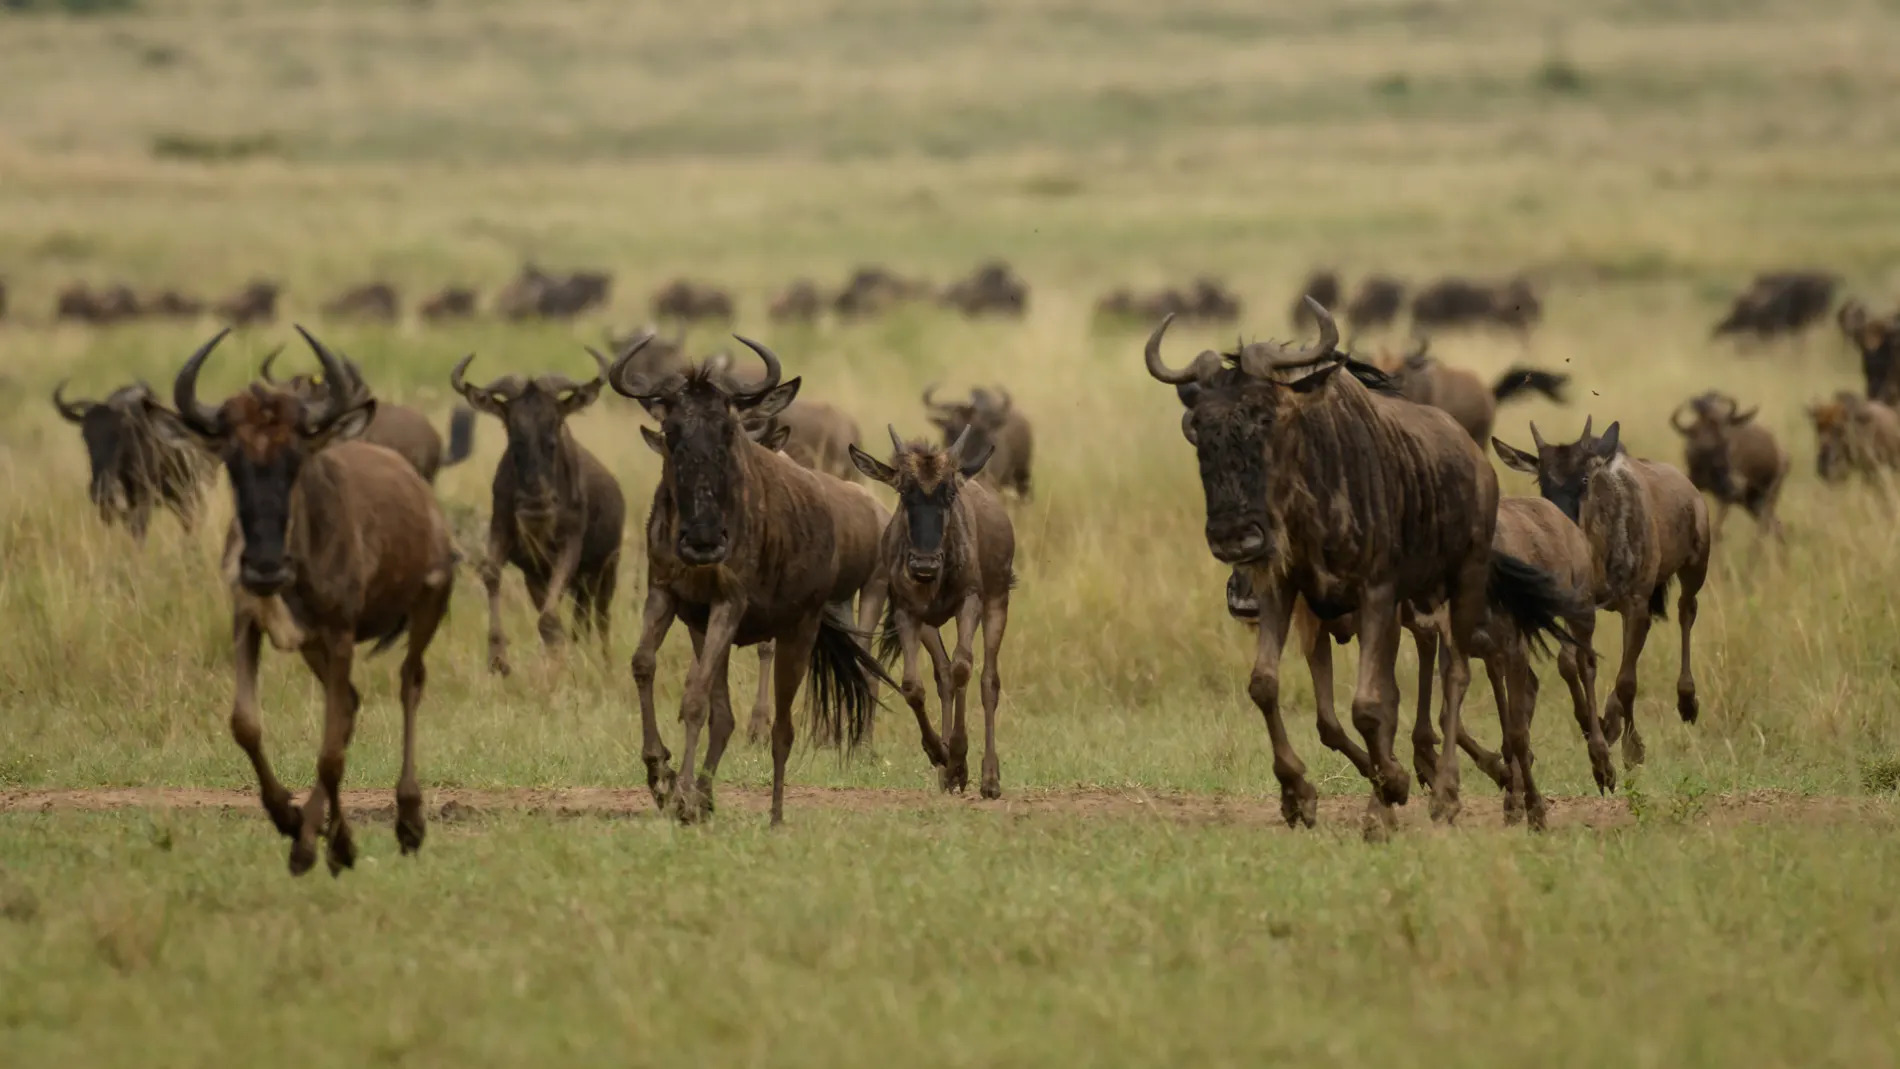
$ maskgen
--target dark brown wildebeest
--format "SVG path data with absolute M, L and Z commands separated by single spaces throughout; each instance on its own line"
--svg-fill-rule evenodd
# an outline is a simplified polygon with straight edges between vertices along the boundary
M 460 286 L 448 286 L 427 298 L 418 306 L 419 315 L 424 321 L 433 323 L 472 318 L 476 312 L 477 295 L 474 289 Z
M 1316 324 L 1308 303 L 1308 298 L 1327 308 L 1335 307 L 1340 303 L 1341 283 L 1337 272 L 1329 269 L 1322 269 L 1311 272 L 1291 305 L 1290 319 L 1296 332 L 1312 329 Z
M 326 318 L 353 319 L 387 323 L 396 321 L 400 315 L 400 297 L 395 287 L 387 282 L 377 281 L 349 289 L 323 304 L 320 311 Z
M 730 322 L 734 317 L 734 304 L 730 295 L 725 291 L 709 284 L 701 284 L 682 278 L 673 280 L 656 292 L 650 302 L 652 315 L 659 320 L 672 320 L 684 323 L 703 321 Z
M 800 278 L 796 280 L 770 303 L 768 311 L 769 318 L 776 323 L 813 323 L 821 316 L 825 302 L 815 283 L 809 279 Z
M 865 587 L 875 570 L 878 519 L 870 498 L 861 488 L 805 469 L 747 436 L 744 425 L 774 416 L 794 399 L 800 380 L 782 382 L 779 358 L 760 343 L 740 338 L 765 363 L 765 377 L 742 392 L 728 392 L 704 366 L 654 380 L 622 374 L 636 353 L 622 354 L 609 377 L 615 391 L 640 403 L 662 426 L 658 432 L 642 427 L 643 439 L 664 458 L 647 525 L 649 581 L 640 641 L 631 663 L 642 713 L 643 754 L 654 799 L 685 822 L 712 811 L 711 785 L 734 726 L 726 679 L 731 649 L 768 640 L 776 641 L 772 823 L 782 822 L 785 769 L 793 741 L 792 704 L 808 671 L 813 675 L 812 728 L 818 738 L 839 738 L 855 746 L 871 723 L 871 679 L 884 677 L 840 606 Z M 681 699 L 686 738 L 677 780 L 658 730 L 653 694 L 658 649 L 676 617 L 688 624 L 696 652 Z M 696 771 L 699 738 L 712 718 L 704 767 Z
M 144 541 L 155 505 L 172 511 L 187 531 L 192 530 L 205 483 L 211 475 L 211 464 L 190 444 L 172 412 L 164 408 L 148 385 L 140 382 L 114 390 L 104 401 L 65 400 L 63 380 L 53 391 L 53 403 L 62 417 L 79 426 L 90 464 L 89 498 L 105 523 L 123 522 L 136 540 Z
M 1096 303 L 1095 314 L 1102 318 L 1135 319 L 1148 323 L 1170 314 L 1185 322 L 1214 324 L 1233 322 L 1240 317 L 1242 302 L 1216 278 L 1201 275 L 1195 279 L 1187 290 L 1168 288 L 1145 294 L 1138 294 L 1124 287 L 1107 294 Z
M 1653 618 L 1666 618 L 1666 594 L 1671 581 L 1679 583 L 1678 606 L 1681 648 L 1677 706 L 1683 722 L 1695 723 L 1699 709 L 1692 667 L 1691 644 L 1698 595 L 1707 575 L 1711 546 L 1709 514 L 1703 497 L 1684 473 L 1666 463 L 1630 457 L 1619 443 L 1619 424 L 1613 421 L 1601 437 L 1592 436 L 1588 417 L 1577 442 L 1551 445 L 1530 425 L 1536 453 L 1526 453 L 1494 438 L 1491 445 L 1508 467 L 1537 477 L 1540 494 L 1557 505 L 1584 533 L 1592 548 L 1594 604 L 1622 616 L 1624 627 L 1622 661 L 1612 693 L 1605 704 L 1603 722 L 1606 738 L 1614 743 L 1628 720 L 1623 746 L 1626 762 L 1640 764 L 1645 751 L 1634 718 L 1637 664 Z
M 1403 305 L 1405 289 L 1403 283 L 1389 276 L 1372 275 L 1364 278 L 1344 310 L 1348 324 L 1355 335 L 1388 327 L 1395 321 Z
M 351 441 L 370 423 L 376 402 L 351 392 L 342 362 L 299 326 L 325 370 L 330 394 L 315 404 L 256 383 L 214 408 L 198 401 L 195 384 L 201 367 L 228 327 L 191 355 L 173 385 L 176 414 L 189 435 L 224 464 L 233 487 L 237 511 L 227 535 L 224 568 L 232 599 L 236 687 L 230 729 L 258 776 L 263 804 L 280 833 L 294 840 L 288 857 L 291 874 L 303 874 L 315 863 L 318 834 L 328 840 L 327 861 L 333 875 L 354 864 L 355 847 L 338 793 L 361 699 L 350 678 L 355 646 L 376 639 L 378 652 L 409 636 L 400 674 L 403 733 L 401 770 L 396 789 L 396 836 L 405 855 L 422 846 L 426 821 L 414 761 L 416 715 L 426 680 L 424 656 L 451 598 L 456 561 L 447 523 L 428 486 L 401 457 L 382 447 Z M 259 656 L 265 635 L 279 650 L 299 652 L 325 692 L 324 731 L 315 784 L 300 810 L 263 753 L 257 691 Z
M 1530 281 L 1521 275 L 1503 281 L 1483 282 L 1449 276 L 1432 283 L 1415 295 L 1412 305 L 1412 321 L 1415 330 L 1460 328 L 1481 325 L 1492 325 L 1512 330 L 1523 338 L 1541 320 L 1541 303 Z
M 1491 438 L 1497 406 L 1525 391 L 1537 391 L 1558 404 L 1567 403 L 1563 393 L 1569 376 L 1517 364 L 1504 371 L 1489 389 L 1469 370 L 1451 367 L 1429 354 L 1429 339 L 1416 338 L 1412 350 L 1404 355 L 1386 355 L 1374 363 L 1391 378 L 1406 399 L 1444 410 L 1451 415 L 1481 447 Z
M 1900 403 L 1900 310 L 1883 317 L 1874 317 L 1860 301 L 1848 301 L 1841 308 L 1838 319 L 1841 330 L 1860 354 L 1867 398 L 1891 406 Z
M 974 429 L 969 455 L 984 455 L 989 459 L 976 479 L 999 491 L 1012 491 L 1025 501 L 1031 497 L 1031 472 L 1033 449 L 1033 433 L 1028 418 L 1015 408 L 1009 391 L 999 386 L 993 391 L 980 387 L 973 388 L 967 402 L 935 403 L 933 383 L 922 392 L 928 420 L 941 430 L 945 445 L 954 443 L 968 427 Z
M 204 313 L 207 304 L 203 299 L 182 293 L 173 289 L 164 289 L 149 297 L 142 303 L 147 314 L 165 318 L 188 319 L 196 318 Z
M 1827 314 L 1840 280 L 1833 273 L 1811 270 L 1765 272 L 1753 279 L 1749 287 L 1736 297 L 1727 315 L 1712 328 L 1711 339 L 1741 335 L 1757 342 L 1765 342 L 1779 335 L 1800 335 Z
M 1249 691 L 1267 721 L 1287 823 L 1314 823 L 1317 796 L 1284 730 L 1279 705 L 1279 659 L 1296 602 L 1302 599 L 1322 621 L 1353 614 L 1362 657 L 1352 719 L 1366 742 L 1364 767 L 1373 786 L 1368 833 L 1384 834 L 1393 823 L 1392 807 L 1407 800 L 1410 778 L 1394 759 L 1398 692 L 1394 673 L 1402 608 L 1448 607 L 1443 737 L 1458 739 L 1462 703 L 1487 611 L 1501 611 L 1522 634 L 1562 634 L 1559 621 L 1572 607 L 1550 575 L 1491 547 L 1497 509 L 1497 477 L 1474 443 L 1445 412 L 1406 401 L 1387 389 L 1383 374 L 1337 352 L 1338 329 L 1324 307 L 1312 307 L 1322 335 L 1316 345 L 1299 351 L 1251 345 L 1226 356 L 1205 350 L 1186 369 L 1167 368 L 1159 351 L 1169 320 L 1159 324 L 1143 350 L 1150 376 L 1185 390 L 1182 430 L 1197 452 L 1207 504 L 1206 544 L 1218 561 L 1247 568 L 1259 607 L 1259 640 Z M 1453 820 L 1460 807 L 1456 747 L 1446 746 L 1433 773 L 1432 810 L 1438 820 Z M 1290 383 L 1281 376 L 1300 370 L 1308 372 Z
M 501 581 L 504 564 L 518 568 L 539 615 L 538 632 L 545 646 L 559 646 L 565 638 L 557 614 L 564 596 L 573 598 L 573 625 L 576 639 L 593 629 L 606 649 L 624 525 L 625 503 L 618 483 L 602 463 L 573 437 L 566 420 L 594 402 L 605 384 L 609 360 L 589 348 L 598 367 L 596 377 L 580 385 L 560 374 L 526 378 L 513 374 L 476 388 L 463 379 L 474 354 L 463 357 L 451 371 L 450 384 L 475 410 L 498 418 L 506 428 L 507 446 L 492 482 L 490 528 L 481 573 L 489 604 L 489 670 L 506 676 L 510 671 L 501 619 Z
M 432 485 L 440 469 L 465 461 L 472 451 L 474 416 L 472 409 L 458 405 L 450 417 L 448 448 L 445 457 L 443 441 L 426 416 L 412 407 L 379 401 L 369 425 L 358 440 L 392 449 L 411 463 L 426 482 Z M 299 374 L 281 383 L 273 377 L 272 368 L 281 346 L 268 353 L 259 369 L 259 376 L 266 384 L 290 391 L 308 404 L 317 404 L 330 392 L 321 375 Z M 367 397 L 371 395 L 358 367 L 346 355 L 338 354 L 341 365 L 350 377 L 349 385 L 353 396 Z
M 1817 434 L 1817 471 L 1822 480 L 1829 483 L 1838 483 L 1857 473 L 1867 482 L 1885 489 L 1885 484 L 1900 468 L 1900 414 L 1892 407 L 1877 401 L 1872 401 L 1842 390 L 1830 401 L 1810 403 L 1807 412 Z
M 135 319 L 144 311 L 134 291 L 128 286 L 116 283 L 103 286 L 95 290 L 84 282 L 76 282 L 61 290 L 56 299 L 55 319 L 72 320 L 95 325 L 109 325 Z
M 879 265 L 866 265 L 857 268 L 832 301 L 833 311 L 843 319 L 861 318 L 885 313 L 906 302 L 929 299 L 934 288 L 922 280 L 905 279 Z
M 235 327 L 271 322 L 275 318 L 277 301 L 280 294 L 280 286 L 275 282 L 263 279 L 253 279 L 233 294 L 212 304 L 212 311 L 214 315 Z
M 994 736 L 1000 691 L 999 656 L 1007 624 L 1010 594 L 1015 582 L 1013 526 L 999 498 L 974 478 L 989 458 L 987 446 L 971 447 L 975 432 L 969 427 L 947 448 L 903 441 L 892 427 L 893 460 L 886 465 L 853 445 L 849 454 L 860 472 L 898 492 L 898 507 L 882 533 L 878 566 L 888 587 L 888 609 L 879 651 L 887 662 L 901 652 L 903 667 L 902 692 L 917 720 L 926 757 L 939 770 L 942 789 L 963 792 L 968 785 L 965 697 L 974 665 L 973 644 L 980 624 L 985 652 L 980 683 L 986 733 L 979 794 L 988 800 L 1000 797 L 1000 765 Z M 940 704 L 942 734 L 931 729 L 918 668 L 919 643 L 930 653 Z M 954 657 L 947 656 L 939 629 L 954 619 L 958 640 Z
M 991 260 L 980 264 L 968 278 L 954 282 L 940 296 L 940 304 L 956 309 L 966 316 L 1001 315 L 1019 318 L 1026 314 L 1029 294 L 1028 286 L 1006 261 Z
M 1785 541 L 1776 511 L 1779 495 L 1790 467 L 1790 458 L 1771 432 L 1753 420 L 1759 407 L 1741 411 L 1736 399 L 1718 391 L 1709 391 L 1680 404 L 1670 417 L 1670 425 L 1685 438 L 1685 467 L 1692 485 L 1713 497 L 1718 505 L 1712 521 L 1711 539 L 1719 539 L 1729 507 L 1739 503 L 1755 519 L 1762 530 Z M 1693 418 L 1684 421 L 1685 410 Z
M 532 261 L 524 264 L 519 274 L 498 292 L 494 303 L 497 313 L 506 319 L 517 321 L 537 318 L 556 319 L 571 319 L 595 307 L 604 306 L 611 296 L 612 274 L 603 271 L 585 270 L 559 275 L 545 271 Z
M 685 329 L 680 327 L 672 337 L 659 337 L 657 324 L 649 323 L 639 330 L 623 335 L 616 335 L 611 329 L 604 334 L 608 352 L 619 354 L 633 353 L 628 373 L 657 378 L 677 370 L 685 370 L 688 365 L 685 355 Z

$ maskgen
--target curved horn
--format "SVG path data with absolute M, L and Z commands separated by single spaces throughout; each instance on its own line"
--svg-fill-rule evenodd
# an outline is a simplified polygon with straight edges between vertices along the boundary
M 890 435 L 894 451 L 893 458 L 904 451 L 904 443 L 892 424 L 887 424 L 887 429 Z
M 63 389 L 69 380 L 63 379 L 55 388 L 52 395 L 52 400 L 62 417 L 73 423 L 81 422 L 94 403 L 88 401 L 68 402 L 63 399 Z
M 742 392 L 752 394 L 762 394 L 776 388 L 780 383 L 782 372 L 782 366 L 779 359 L 771 349 L 760 343 L 740 335 L 734 334 L 734 338 L 757 354 L 766 367 L 765 377 Z
M 273 386 L 280 385 L 279 381 L 272 375 L 272 369 L 275 359 L 283 352 L 285 345 L 280 343 L 268 352 L 260 365 L 259 374 L 263 381 Z
M 1592 435 L 1593 415 L 1586 414 L 1586 422 L 1583 428 L 1580 436 L 1580 440 L 1588 440 Z
M 610 361 L 589 345 L 586 350 L 596 363 L 597 373 L 594 379 L 589 385 L 606 383 L 610 373 L 611 367 Z
M 1685 401 L 1678 405 L 1669 418 L 1670 425 L 1679 433 L 1686 436 L 1693 431 L 1693 424 L 1686 425 L 1680 420 L 1684 409 L 1693 407 L 1694 401 Z
M 974 428 L 974 424 L 967 424 L 949 447 L 947 452 L 952 468 L 960 466 L 963 455 L 963 451 Z
M 196 391 L 197 378 L 201 367 L 212 351 L 232 329 L 227 326 L 219 331 L 194 352 L 177 375 L 173 389 L 173 404 L 181 418 L 193 429 L 205 435 L 216 435 L 220 433 L 218 411 L 198 402 Z
M 649 330 L 616 356 L 606 371 L 606 380 L 618 394 L 631 398 L 651 395 L 652 387 L 644 375 L 630 376 L 629 370 L 633 360 L 656 338 L 656 333 Z M 603 356 L 589 346 L 587 351 L 599 362 Z
M 1238 352 L 1237 363 L 1246 373 L 1255 377 L 1269 378 L 1275 370 L 1309 366 L 1330 355 L 1343 359 L 1337 352 L 1339 333 L 1337 324 L 1325 307 L 1308 294 L 1303 299 L 1308 310 L 1320 327 L 1320 339 L 1312 345 L 1295 349 L 1265 344 L 1242 347 Z
M 1144 358 L 1147 369 L 1151 376 L 1160 382 L 1175 386 L 1201 381 L 1219 370 L 1219 356 L 1210 350 L 1203 351 L 1186 367 L 1178 370 L 1167 367 L 1161 356 L 1161 343 L 1167 329 L 1175 317 L 1174 313 L 1168 313 L 1148 339 L 1144 348 Z
M 355 390 L 350 371 L 345 367 L 345 362 L 314 336 L 299 324 L 293 324 L 294 328 L 312 349 L 321 366 L 325 381 L 326 395 L 324 403 L 314 412 L 307 413 L 307 426 L 319 427 L 342 414 L 354 398 Z
M 470 352 L 455 364 L 450 373 L 449 381 L 452 389 L 465 398 L 472 401 L 472 389 L 465 380 L 464 376 L 467 369 L 475 357 L 475 352 Z
M 1303 299 L 1320 328 L 1321 333 L 1318 342 L 1307 350 L 1311 356 L 1323 355 L 1334 350 L 1339 342 L 1339 330 L 1334 318 L 1326 308 L 1310 294 Z
M 1536 426 L 1533 420 L 1529 424 L 1530 433 L 1535 447 L 1540 454 L 1547 448 L 1546 444 Z M 1588 425 L 1586 422 L 1586 429 Z

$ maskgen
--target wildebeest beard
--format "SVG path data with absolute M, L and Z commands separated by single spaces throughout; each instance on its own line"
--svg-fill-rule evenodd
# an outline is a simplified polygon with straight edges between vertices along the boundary
M 912 486 L 903 494 L 900 503 L 905 519 L 907 542 L 906 566 L 914 578 L 925 581 L 937 578 L 945 565 L 945 538 L 949 512 L 955 501 L 955 488 L 952 481 L 948 478 L 928 491 L 920 486 Z
M 531 384 L 522 394 L 509 402 L 506 410 L 507 456 L 514 469 L 517 519 L 529 527 L 550 525 L 556 507 L 557 489 L 565 472 L 566 460 L 561 444 L 563 417 L 554 396 Z
M 1272 385 L 1245 383 L 1242 373 L 1229 369 L 1202 389 L 1190 414 L 1206 507 L 1205 534 L 1211 553 L 1226 564 L 1249 563 L 1268 559 L 1275 553 L 1278 537 L 1267 508 L 1273 413 Z
M 90 500 L 103 511 L 122 511 L 128 507 L 126 479 L 139 477 L 136 448 L 132 440 L 137 432 L 127 425 L 129 421 L 122 413 L 102 404 L 93 406 L 83 417 L 81 433 L 87 448 L 91 469 Z
M 696 413 L 689 402 L 665 420 L 663 429 L 668 441 L 668 462 L 672 469 L 673 497 L 678 522 L 676 551 L 685 563 L 702 565 L 719 563 L 730 548 L 732 532 L 727 518 L 734 513 L 734 488 L 737 481 L 734 448 L 736 421 L 723 412 L 724 400 L 718 399 L 722 409 L 718 414 Z
M 249 591 L 262 597 L 277 592 L 293 578 L 287 558 L 287 540 L 290 517 L 290 499 L 303 461 L 301 450 L 289 446 L 262 457 L 251 457 L 241 448 L 232 450 L 225 462 L 236 500 L 238 521 L 244 542 L 240 560 L 240 582 Z

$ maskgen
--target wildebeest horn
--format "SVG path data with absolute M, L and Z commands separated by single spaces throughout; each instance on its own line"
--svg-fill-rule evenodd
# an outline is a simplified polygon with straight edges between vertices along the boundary
M 306 426 L 311 429 L 319 428 L 342 414 L 355 398 L 355 387 L 350 373 L 342 359 L 298 323 L 292 326 L 311 348 L 317 357 L 325 379 L 326 393 L 325 401 L 315 412 L 307 414 Z
M 218 411 L 198 402 L 196 394 L 196 381 L 202 365 L 216 346 L 232 330 L 228 326 L 220 330 L 191 355 L 178 374 L 174 382 L 173 399 L 174 406 L 183 421 L 194 430 L 207 435 L 220 434 Z
M 1588 440 L 1592 433 L 1593 415 L 1587 414 L 1585 423 L 1580 436 L 1580 440 Z
M 1671 427 L 1681 434 L 1686 435 L 1691 433 L 1694 425 L 1685 425 L 1680 418 L 1684 410 L 1693 406 L 1694 400 L 1682 402 L 1672 413 L 1669 420 Z
M 273 361 L 284 351 L 285 345 L 280 343 L 268 352 L 260 365 L 259 374 L 263 381 L 274 386 L 279 384 L 272 373 Z
M 1178 385 L 1201 381 L 1219 370 L 1220 357 L 1211 350 L 1204 350 L 1185 368 L 1179 370 L 1168 368 L 1161 358 L 1161 341 L 1167 329 L 1175 317 L 1174 313 L 1168 313 L 1150 336 L 1144 348 L 1144 358 L 1147 369 L 1152 377 L 1165 384 Z
M 1529 424 L 1529 429 L 1535 447 L 1540 454 L 1545 450 L 1546 444 L 1536 426 L 1533 420 Z M 1587 437 L 1588 422 L 1586 422 L 1586 431 L 1585 433 Z
M 69 380 L 61 380 L 53 392 L 52 399 L 61 416 L 72 422 L 77 423 L 82 421 L 86 413 L 93 406 L 93 402 L 86 401 L 68 402 L 63 399 L 63 389 Z
M 1320 339 L 1305 351 L 1308 357 L 1323 356 L 1333 351 L 1337 346 L 1339 339 L 1338 327 L 1330 312 L 1317 300 L 1309 294 L 1303 299 L 1321 329 Z
M 656 333 L 649 329 L 616 356 L 606 371 L 606 380 L 618 394 L 631 398 L 649 396 L 654 389 L 644 376 L 629 377 L 628 371 L 634 358 L 655 339 Z M 588 351 L 598 362 L 604 358 L 589 346 Z
M 765 366 L 765 377 L 740 392 L 750 394 L 763 394 L 777 387 L 780 383 L 782 368 L 779 358 L 767 346 L 735 333 L 734 338 L 757 354 Z
M 452 389 L 465 398 L 472 401 L 471 390 L 464 377 L 466 370 L 475 357 L 475 353 L 469 352 L 452 368 L 449 380 Z
M 900 435 L 896 431 L 894 425 L 887 423 L 887 429 L 890 435 L 894 451 L 893 456 L 903 453 L 904 445 Z
M 953 468 L 960 466 L 963 455 L 963 451 L 974 428 L 974 424 L 966 424 L 955 440 L 946 451 Z

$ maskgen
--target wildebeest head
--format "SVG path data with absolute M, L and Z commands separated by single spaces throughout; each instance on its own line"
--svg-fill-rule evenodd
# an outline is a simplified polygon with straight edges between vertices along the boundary
M 1861 453 L 1865 452 L 1861 439 L 1866 418 L 1863 414 L 1864 401 L 1850 393 L 1842 390 L 1833 400 L 1811 403 L 1806 410 L 1817 434 L 1817 473 L 1824 482 L 1837 483 L 1847 478 L 1856 467 L 1865 466 Z
M 1340 335 L 1330 314 L 1315 300 L 1308 307 L 1320 326 L 1321 336 L 1315 345 L 1297 350 L 1268 345 L 1246 345 L 1227 355 L 1205 349 L 1184 369 L 1167 368 L 1161 357 L 1161 341 L 1174 316 L 1165 317 L 1149 338 L 1144 351 L 1147 370 L 1156 380 L 1174 386 L 1184 408 L 1181 431 L 1196 450 L 1206 503 L 1205 536 L 1211 553 L 1225 564 L 1268 562 L 1278 551 L 1276 532 L 1268 501 L 1274 427 L 1292 396 L 1318 388 L 1346 362 L 1335 350 Z M 1282 382 L 1276 374 L 1317 364 L 1325 365 L 1293 382 Z
M 141 381 L 115 390 L 103 401 L 67 401 L 62 394 L 66 384 L 63 380 L 53 391 L 53 403 L 64 418 L 80 427 L 90 466 L 89 499 L 107 516 L 124 513 L 133 503 L 129 499 L 133 484 L 148 474 L 140 469 L 148 458 L 141 454 L 156 446 L 155 438 L 180 441 L 185 437 L 176 416 L 161 406 L 150 386 Z
M 558 506 L 557 493 L 572 453 L 563 447 L 567 419 L 596 401 L 607 378 L 608 361 L 590 348 L 597 367 L 596 377 L 581 385 L 562 375 L 544 375 L 531 378 L 511 374 L 479 387 L 470 385 L 463 377 L 475 354 L 467 354 L 451 371 L 450 384 L 476 410 L 494 416 L 504 423 L 507 443 L 503 463 L 513 467 L 516 519 L 528 522 L 552 519 Z
M 906 444 L 891 426 L 892 462 L 886 465 L 854 445 L 848 447 L 854 465 L 866 476 L 897 491 L 905 536 L 905 572 L 918 583 L 933 583 L 944 572 L 947 557 L 946 536 L 950 518 L 965 480 L 976 478 L 992 453 L 991 445 L 973 445 L 974 429 L 967 427 L 949 447 L 937 447 L 921 442 Z
M 1574 442 L 1553 445 L 1544 441 L 1532 421 L 1529 428 L 1537 451 L 1529 454 L 1493 437 L 1492 444 L 1501 460 L 1511 469 L 1536 476 L 1541 496 L 1555 504 L 1574 522 L 1580 522 L 1581 504 L 1593 477 L 1616 457 L 1619 450 L 1620 424 L 1612 421 L 1601 437 L 1591 435 L 1592 417 L 1587 417 L 1580 437 Z
M 986 456 L 995 449 L 998 435 L 1013 415 L 1013 399 L 1008 390 L 998 384 L 994 390 L 982 387 L 973 388 L 967 401 L 945 403 L 934 400 L 935 383 L 925 387 L 922 397 L 929 421 L 942 431 L 943 445 L 950 446 L 968 432 L 972 435 L 967 448 L 969 456 L 980 452 Z
M 689 566 L 710 566 L 722 563 L 732 551 L 734 530 L 739 521 L 740 449 L 748 448 L 749 428 L 761 430 L 796 397 L 801 379 L 781 382 L 782 366 L 776 355 L 763 344 L 735 335 L 736 339 L 757 354 L 765 365 L 765 377 L 751 384 L 737 383 L 706 365 L 658 376 L 635 372 L 641 348 L 652 340 L 649 334 L 616 358 L 607 377 L 616 392 L 640 403 L 660 424 L 659 431 L 642 427 L 643 440 L 665 460 L 661 479 L 669 486 L 677 519 L 676 555 Z
M 197 443 L 219 458 L 225 466 L 235 494 L 238 524 L 244 540 L 238 578 L 245 591 L 263 598 L 279 592 L 295 578 L 287 544 L 292 492 L 304 463 L 328 445 L 360 435 L 373 417 L 377 401 L 350 388 L 350 379 L 339 358 L 300 325 L 296 329 L 316 354 L 329 385 L 326 395 L 313 401 L 257 382 L 213 408 L 198 401 L 195 384 L 202 364 L 231 328 L 221 330 L 195 352 L 180 371 L 174 383 L 173 402 L 181 425 Z
M 1729 458 L 1728 439 L 1731 429 L 1749 423 L 1758 412 L 1758 407 L 1742 412 L 1736 399 L 1717 391 L 1710 391 L 1681 403 L 1671 416 L 1670 425 L 1685 438 L 1685 456 L 1691 481 L 1697 487 L 1727 498 L 1739 497 L 1740 487 L 1736 486 Z

